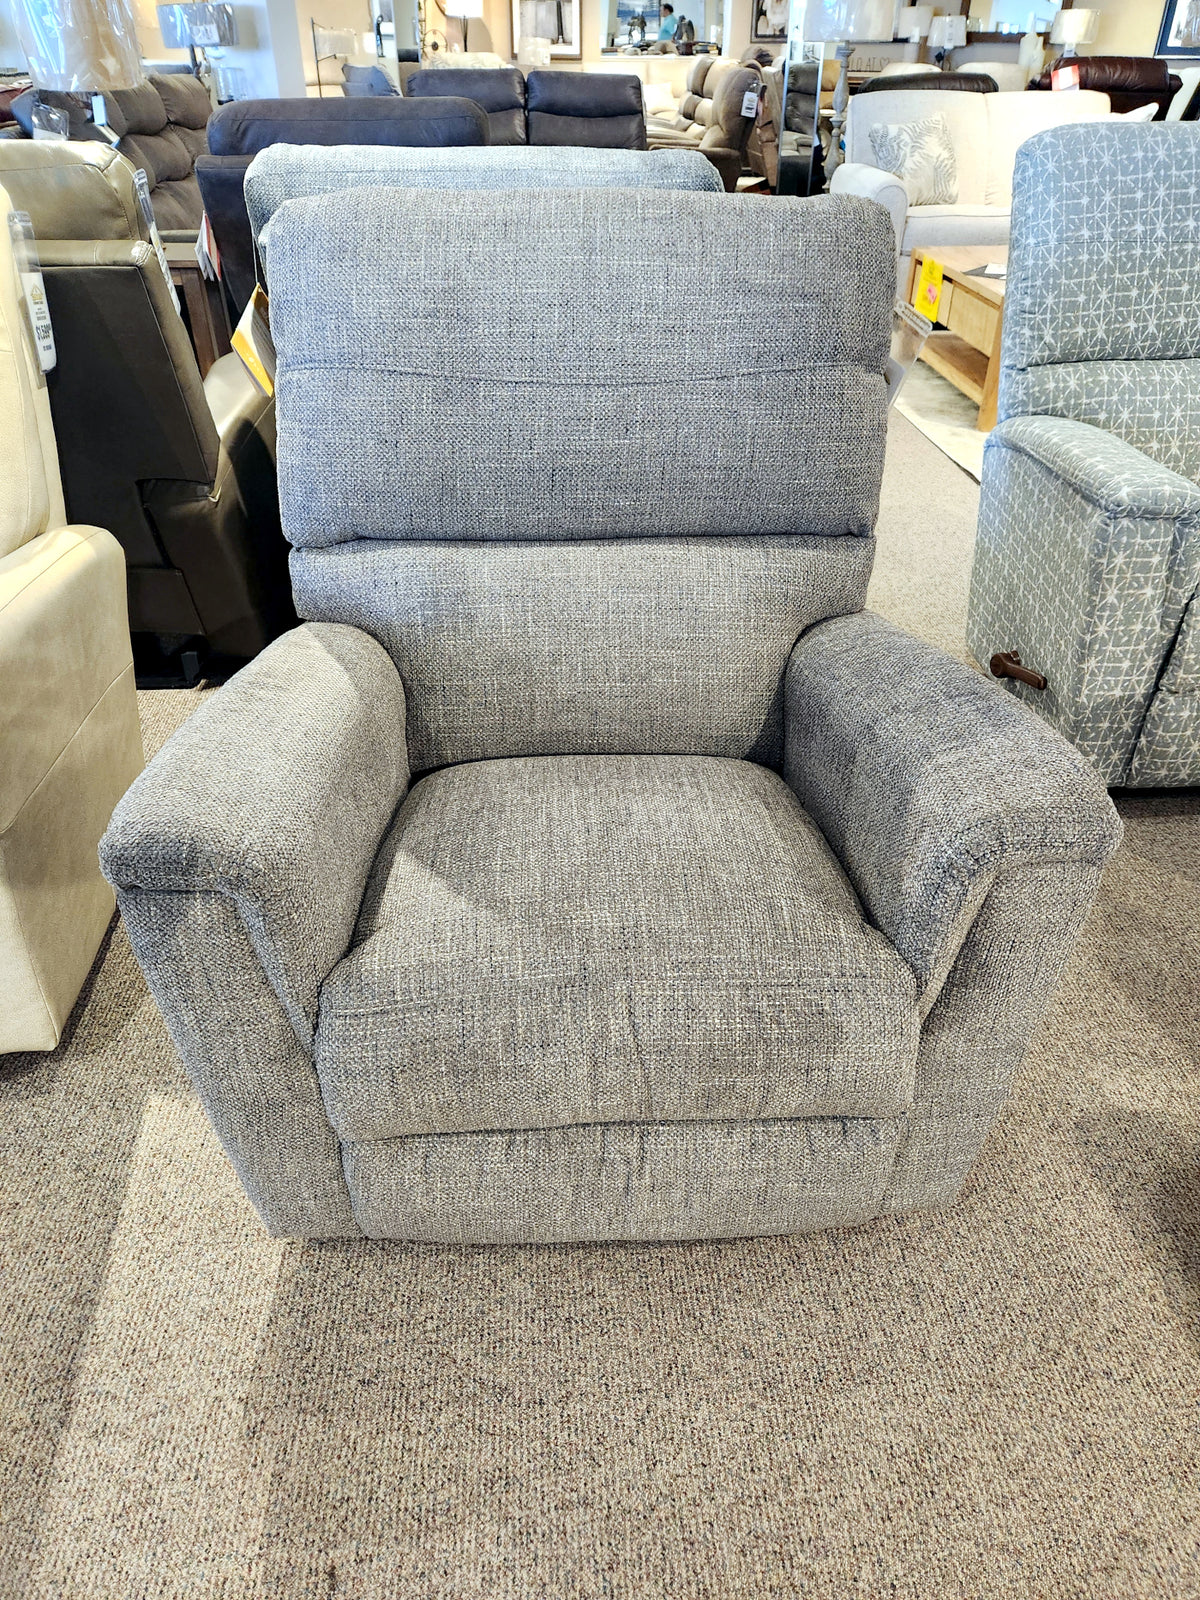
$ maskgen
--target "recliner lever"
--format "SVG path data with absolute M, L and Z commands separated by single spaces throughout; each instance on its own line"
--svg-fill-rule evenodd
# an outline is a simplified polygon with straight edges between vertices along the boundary
M 1038 690 L 1046 690 L 1048 681 L 1043 675 L 1023 666 L 1018 652 L 1014 651 L 996 653 L 991 658 L 989 665 L 992 675 L 998 678 L 1011 678 Z

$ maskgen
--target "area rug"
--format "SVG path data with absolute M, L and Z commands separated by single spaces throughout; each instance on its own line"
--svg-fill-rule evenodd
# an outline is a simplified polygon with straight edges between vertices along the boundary
M 979 409 L 946 379 L 918 360 L 906 379 L 894 407 L 947 456 L 979 482 L 981 478 L 985 435 L 975 427 Z

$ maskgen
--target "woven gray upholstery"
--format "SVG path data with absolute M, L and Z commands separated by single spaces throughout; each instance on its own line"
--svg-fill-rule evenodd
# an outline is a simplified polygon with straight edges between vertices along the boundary
M 327 147 L 280 144 L 266 148 L 254 157 L 245 177 L 246 205 L 256 243 L 268 219 L 288 199 L 337 193 L 348 188 L 385 187 L 486 190 L 528 188 L 640 187 L 719 192 L 722 184 L 710 162 L 696 152 L 674 151 L 650 152 L 562 146 L 546 148 L 519 146 L 452 147 L 433 149 L 347 145 Z
M 925 1017 L 917 1069 L 916 1100 L 903 1137 L 887 1208 L 900 1210 L 953 1198 L 995 1114 L 1080 929 L 1104 864 L 1120 840 L 1120 826 L 1112 805 L 1084 759 L 1058 735 L 978 674 L 878 617 L 866 613 L 827 622 L 810 631 L 795 650 L 787 675 L 785 775 L 833 848 L 872 921 L 907 959 L 919 979 Z
M 844 874 L 782 780 L 754 763 L 699 758 L 592 756 L 477 762 L 444 769 L 415 785 L 378 857 L 350 953 L 323 985 L 316 1060 L 330 1122 L 343 1141 L 380 1140 L 404 1135 L 622 1122 L 898 1115 L 910 1103 L 918 1027 L 913 972 L 862 916 Z
M 952 1199 L 995 1115 L 1118 836 L 1112 808 L 1079 756 L 995 686 L 859 610 L 870 564 L 884 430 L 883 371 L 893 291 L 891 225 L 871 207 L 617 189 L 444 193 L 358 188 L 282 203 L 263 231 L 277 341 L 283 494 L 300 609 L 316 617 L 243 670 L 168 744 L 118 810 L 103 852 L 137 951 L 193 1080 L 264 1220 L 274 1232 L 483 1242 L 720 1237 L 840 1225 Z
M 549 543 L 422 543 L 367 540 L 323 550 L 294 551 L 291 567 L 297 608 L 306 617 L 354 622 L 385 644 L 406 684 L 409 758 L 415 772 L 451 762 L 498 756 L 596 751 L 697 753 L 748 757 L 778 768 L 782 750 L 780 682 L 794 640 L 812 622 L 861 607 L 874 549 L 870 539 L 726 539 Z M 673 604 L 661 604 L 663 584 L 669 584 Z
M 804 1120 L 592 1125 L 521 1132 L 427 1136 L 342 1146 L 358 1224 L 369 1237 L 479 1244 L 547 1243 L 576 1240 L 725 1238 L 800 1232 L 863 1222 L 881 1211 L 901 1125 L 895 1120 L 814 1118 Z
M 230 681 L 220 696 L 204 703 L 122 798 L 101 845 L 101 865 L 120 895 L 130 890 L 214 894 L 231 900 L 301 1045 L 310 1051 L 320 984 L 348 944 L 371 865 L 408 780 L 402 686 L 386 653 L 364 633 L 340 625 L 315 625 L 284 634 Z M 306 687 L 302 698 L 290 692 L 298 682 Z
M 489 194 L 356 189 L 282 205 L 262 233 L 278 362 L 279 475 L 283 529 L 294 547 L 312 549 L 356 539 L 568 539 L 870 533 L 877 509 L 886 405 L 883 372 L 890 336 L 891 237 L 878 210 L 864 201 L 782 201 L 766 208 L 753 198 L 647 190 L 496 191 Z M 647 283 L 656 285 L 652 312 L 631 325 L 630 306 L 645 303 Z M 659 306 L 686 303 L 687 315 L 663 318 Z

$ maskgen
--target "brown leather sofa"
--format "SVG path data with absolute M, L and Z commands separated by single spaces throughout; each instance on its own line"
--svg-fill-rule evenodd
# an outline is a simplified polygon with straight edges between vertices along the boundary
M 132 165 L 106 144 L 0 141 L 0 179 L 16 208 L 29 212 L 36 236 L 59 360 L 47 379 L 69 520 L 109 528 L 125 551 L 130 621 L 140 681 L 186 681 L 203 669 L 246 661 L 296 621 L 276 498 L 274 406 L 254 386 L 236 355 L 219 359 L 202 382 L 186 330 L 159 265 L 137 200 Z
M 1077 66 L 1079 70 L 1079 88 L 1101 91 L 1109 96 L 1112 111 L 1118 113 L 1128 112 L 1152 102 L 1158 106 L 1154 120 L 1164 120 L 1171 101 L 1182 85 L 1182 80 L 1170 71 L 1166 61 L 1156 57 L 1094 56 L 1059 57 L 1029 84 L 1031 90 L 1052 90 L 1052 73 L 1061 66 Z
M 733 191 L 745 163 L 748 140 L 756 118 L 742 115 L 743 98 L 748 91 L 758 92 L 761 79 L 759 67 L 709 55 L 698 57 L 688 75 L 686 91 L 675 118 L 650 118 L 646 127 L 650 149 L 677 148 L 699 149 L 716 167 L 727 191 Z
M 190 239 L 196 236 L 204 209 L 194 172 L 196 157 L 207 150 L 207 122 L 212 109 L 206 88 L 189 73 L 152 74 L 136 89 L 109 92 L 105 97 L 109 124 L 119 137 L 118 151 L 147 174 L 156 222 L 164 239 Z M 41 101 L 66 110 L 70 121 L 68 139 L 104 141 L 90 120 L 90 100 L 88 96 L 39 91 Z M 25 134 L 32 132 L 33 90 L 14 100 L 12 111 Z

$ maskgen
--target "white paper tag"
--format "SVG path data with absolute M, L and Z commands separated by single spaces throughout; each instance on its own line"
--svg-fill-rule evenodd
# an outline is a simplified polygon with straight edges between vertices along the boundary
M 14 260 L 17 268 L 28 320 L 28 326 L 41 373 L 49 372 L 56 366 L 56 348 L 42 274 L 38 268 L 33 229 L 27 212 L 11 212 L 8 218 Z
M 21 280 L 27 306 L 40 368 L 44 374 L 56 366 L 56 349 L 42 273 L 35 270 L 21 273 Z
M 176 310 L 180 312 L 180 304 L 155 220 L 151 201 L 147 175 L 143 169 L 137 169 L 135 173 L 135 187 L 140 206 L 148 229 L 151 244 L 154 249 L 167 286 Z
M 206 279 L 219 280 L 221 274 L 219 252 L 207 214 L 203 213 L 195 247 L 196 258 Z
M 745 118 L 752 118 L 756 116 L 758 105 L 758 94 L 756 88 L 744 92 L 741 108 L 741 115 Z
M 107 126 L 108 122 L 106 103 L 104 95 L 100 93 L 96 93 L 91 96 L 91 109 L 93 122 L 100 126 Z
M 194 23 L 190 29 L 190 37 L 193 45 L 208 48 L 219 46 L 220 42 L 218 25 L 214 23 Z

